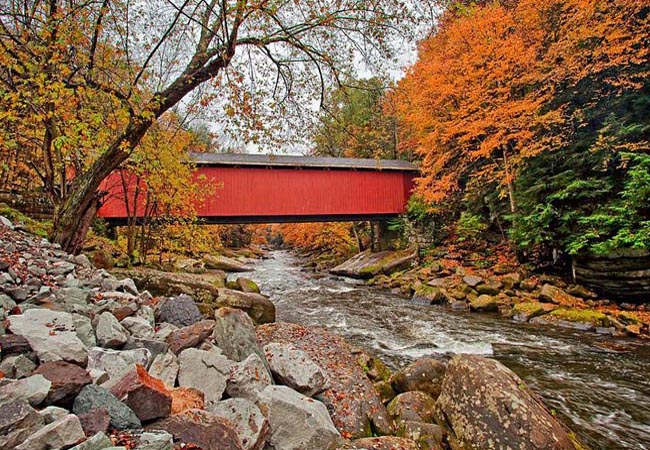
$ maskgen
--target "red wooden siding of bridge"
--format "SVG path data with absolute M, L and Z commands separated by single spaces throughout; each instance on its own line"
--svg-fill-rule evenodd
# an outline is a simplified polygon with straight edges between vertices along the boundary
M 415 167 L 402 161 L 386 161 L 299 157 L 252 155 L 198 155 L 196 176 L 202 176 L 207 184 L 212 185 L 213 194 L 208 196 L 198 208 L 198 215 L 209 223 L 258 223 L 379 219 L 393 216 L 403 213 L 413 185 L 413 179 L 417 174 Z M 103 187 L 110 192 L 99 212 L 99 216 L 116 223 L 123 222 L 127 216 L 119 177 L 115 175 Z

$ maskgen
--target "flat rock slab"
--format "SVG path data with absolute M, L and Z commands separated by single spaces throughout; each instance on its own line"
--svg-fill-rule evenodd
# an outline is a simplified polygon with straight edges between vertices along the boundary
M 448 440 L 452 450 L 463 450 L 469 448 L 484 448 L 486 442 L 490 442 L 493 448 L 510 448 L 524 450 L 572 450 L 576 449 L 565 429 L 544 407 L 540 401 L 517 375 L 500 363 L 494 360 L 474 355 L 458 355 L 453 358 L 448 365 L 442 388 L 442 392 L 437 401 L 437 422 L 447 428 Z
M 172 395 L 162 381 L 149 375 L 145 368 L 140 365 L 136 365 L 135 368 L 128 373 L 111 388 L 111 393 L 128 406 L 132 410 L 141 421 L 146 421 L 169 416 L 171 412 L 172 404 Z
M 244 450 L 239 440 L 239 438 L 232 422 L 226 419 L 215 415 L 207 411 L 195 409 L 183 412 L 155 422 L 147 426 L 146 429 L 151 430 L 160 430 L 165 431 L 173 435 L 175 439 L 181 442 L 190 443 L 198 446 L 204 450 Z
M 45 450 L 63 448 L 73 445 L 84 439 L 85 435 L 82 428 L 78 417 L 72 414 L 69 414 L 45 426 L 33 434 L 15 449 L 17 450 Z
M 44 402 L 50 390 L 52 383 L 40 374 L 36 374 L 26 378 L 18 380 L 7 380 L 0 388 L 0 404 L 12 400 L 23 400 L 29 402 L 32 406 L 36 406 Z
M 269 443 L 275 450 L 302 450 L 306 449 L 321 450 L 327 450 L 335 448 L 341 441 L 341 436 L 333 424 L 326 407 L 323 403 L 316 401 L 297 392 L 286 386 L 269 386 L 259 394 L 259 406 L 267 416 L 270 424 L 271 432 Z
M 173 330 L 167 337 L 166 342 L 173 353 L 177 355 L 184 350 L 196 346 L 210 336 L 213 332 L 215 325 L 215 321 L 211 320 L 203 320 L 192 325 Z
M 417 258 L 417 252 L 410 249 L 399 251 L 388 251 L 373 253 L 369 250 L 360 253 L 348 260 L 330 270 L 332 274 L 355 278 L 368 279 L 381 274 L 389 275 L 397 271 L 410 267 Z
M 211 412 L 232 422 L 242 445 L 247 450 L 261 450 L 264 446 L 270 434 L 270 429 L 269 422 L 256 405 L 251 401 L 241 398 L 232 398 L 215 404 Z
M 291 344 L 271 343 L 264 347 L 265 354 L 275 380 L 280 384 L 286 385 L 299 392 L 307 396 L 313 396 L 325 390 L 328 385 L 327 373 L 315 363 L 313 361 L 306 352 L 297 348 Z
M 222 270 L 226 272 L 246 272 L 253 271 L 252 268 L 234 259 L 219 255 L 207 255 L 204 259 L 205 267 L 209 269 L 218 270 Z
M 0 408 L 0 450 L 12 450 L 39 429 L 44 426 L 44 418 L 25 401 L 21 400 L 13 400 L 5 403 Z
M 318 399 L 324 403 L 330 412 L 333 422 L 344 437 L 357 438 L 368 437 L 372 434 L 371 421 L 375 430 L 383 434 L 391 434 L 393 430 L 389 418 L 388 413 L 379 396 L 364 373 L 350 345 L 341 337 L 319 327 L 304 327 L 299 325 L 286 323 L 275 323 L 260 326 L 256 329 L 259 341 L 264 345 L 274 342 L 291 344 L 307 353 L 314 362 L 326 372 L 330 385 L 325 391 L 318 395 Z
M 112 442 L 104 432 L 98 432 L 87 439 L 87 440 L 69 450 L 102 450 L 113 446 Z
M 19 315 L 8 316 L 8 329 L 14 334 L 23 336 L 35 352 L 41 362 L 63 360 L 81 365 L 85 365 L 87 361 L 87 347 L 79 338 L 75 331 L 75 320 L 72 314 L 64 312 L 41 309 L 30 309 Z

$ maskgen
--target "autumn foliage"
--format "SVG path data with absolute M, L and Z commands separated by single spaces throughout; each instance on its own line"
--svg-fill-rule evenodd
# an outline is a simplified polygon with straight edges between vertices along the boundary
M 524 252 L 559 250 L 563 252 L 602 251 L 617 247 L 650 248 L 650 204 L 642 185 L 650 180 L 650 126 L 650 7 L 642 0 L 603 1 L 589 0 L 538 1 L 524 0 L 516 2 L 486 2 L 449 6 L 434 33 L 420 44 L 419 58 L 395 91 L 404 145 L 411 146 L 421 161 L 422 176 L 416 189 L 427 201 L 456 211 L 457 218 L 462 210 L 480 216 L 491 226 L 504 227 Z

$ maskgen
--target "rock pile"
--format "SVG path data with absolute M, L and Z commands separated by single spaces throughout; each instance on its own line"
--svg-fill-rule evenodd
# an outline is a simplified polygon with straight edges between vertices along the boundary
M 85 450 L 168 450 L 186 448 L 209 450 L 306 450 L 363 449 L 408 450 L 486 448 L 504 448 L 569 450 L 576 448 L 567 433 L 514 373 L 492 359 L 458 355 L 448 363 L 425 357 L 393 375 L 382 363 L 324 329 L 285 323 L 271 323 L 254 327 L 259 313 L 248 301 L 255 289 L 240 290 L 227 305 L 215 305 L 214 315 L 202 315 L 192 297 L 160 298 L 139 289 L 131 278 L 118 279 L 104 270 L 94 268 L 85 257 L 65 254 L 55 245 L 2 224 L 0 228 L 0 450 L 64 449 Z
M 208 450 L 254 450 L 271 444 L 275 449 L 336 448 L 342 439 L 324 404 L 312 397 L 325 389 L 327 375 L 305 354 L 296 348 L 285 347 L 271 366 L 264 350 L 257 342 L 253 319 L 273 319 L 255 301 L 259 293 L 223 290 L 221 303 L 214 305 L 216 313 L 207 319 L 188 295 L 172 298 L 153 297 L 148 291 L 140 291 L 132 279 L 118 279 L 106 271 L 93 267 L 86 257 L 66 254 L 59 247 L 4 223 L 0 228 L 0 450 L 69 448 L 93 450 L 115 448 L 171 450 L 183 442 Z M 277 386 L 276 381 L 296 387 Z M 238 284 L 250 287 L 243 279 Z

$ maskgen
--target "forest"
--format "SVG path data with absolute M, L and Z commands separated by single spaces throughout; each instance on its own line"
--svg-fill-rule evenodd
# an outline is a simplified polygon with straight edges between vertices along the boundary
M 244 142 L 276 142 L 284 140 L 281 120 L 302 114 L 299 106 L 320 72 L 321 110 L 302 137 L 310 155 L 406 159 L 417 162 L 422 172 L 406 216 L 391 225 L 398 230 L 418 229 L 437 245 L 471 236 L 507 244 L 519 261 L 567 270 L 571 256 L 634 249 L 646 252 L 650 246 L 650 11 L 644 1 L 565 0 L 546 3 L 525 1 L 451 2 L 433 5 L 435 24 L 396 2 L 376 6 L 382 21 L 338 17 L 345 8 L 295 24 L 295 33 L 273 29 L 274 11 L 253 5 L 242 6 L 257 20 L 243 21 L 241 34 L 201 34 L 195 46 L 182 44 L 199 20 L 215 20 L 212 9 L 185 16 L 182 9 L 166 8 L 164 20 L 131 5 L 112 2 L 85 3 L 34 2 L 30 11 L 11 1 L 2 11 L 0 98 L 1 192 L 37 193 L 55 210 L 49 235 L 69 250 L 79 251 L 100 200 L 99 186 L 113 170 L 119 170 L 124 183 L 135 180 L 151 214 L 167 218 L 149 222 L 149 246 L 169 235 L 164 247 L 180 247 L 178 235 L 208 235 L 196 227 L 194 232 L 163 231 L 193 226 L 192 206 L 210 189 L 191 177 L 190 151 L 240 151 L 206 124 L 207 110 L 220 108 L 222 118 Z M 417 59 L 396 82 L 386 75 L 362 78 L 343 62 L 342 48 L 359 44 L 359 36 L 341 41 L 341 21 L 352 20 L 377 33 L 374 50 L 388 51 L 398 16 L 404 15 L 404 28 L 427 30 L 417 46 Z M 337 255 L 351 254 L 367 245 L 368 224 L 284 225 L 287 243 L 313 251 L 321 247 Z M 262 97 L 263 83 L 252 87 L 241 66 L 255 63 L 260 74 L 276 74 L 274 92 Z M 128 225 L 124 245 L 128 254 L 144 253 L 145 224 L 138 229 L 133 222 Z M 237 62 L 235 49 L 252 45 L 265 58 Z M 151 34 L 119 25 L 128 14 L 152 29 Z M 217 47 L 233 45 L 231 59 L 214 58 Z M 294 53 L 311 56 L 313 64 L 293 63 Z M 339 45 L 315 45 L 321 32 Z M 271 119 L 265 106 L 283 113 Z M 222 17 L 224 28 L 238 17 Z M 328 230 L 322 239 L 310 239 L 321 230 Z M 180 56 L 193 54 L 186 66 Z

